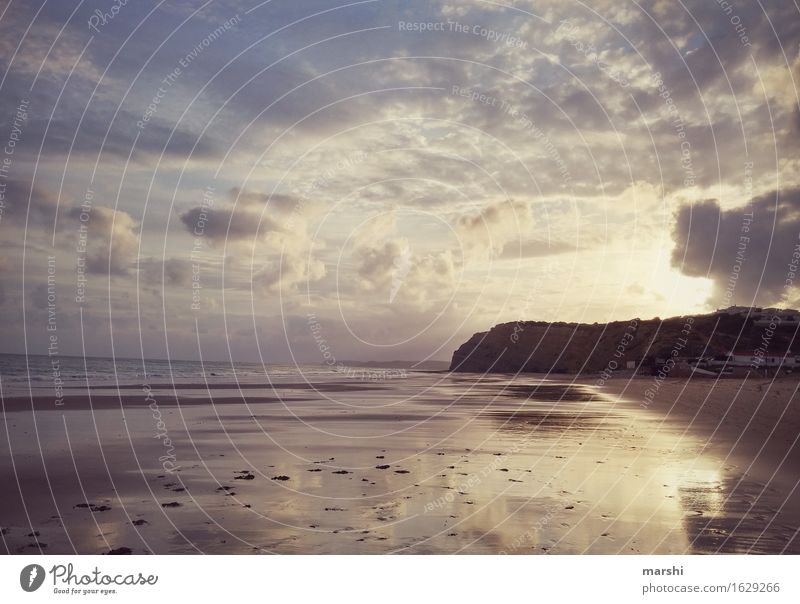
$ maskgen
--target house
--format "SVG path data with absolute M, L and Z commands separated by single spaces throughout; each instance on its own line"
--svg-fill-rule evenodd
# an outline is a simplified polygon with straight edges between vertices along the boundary
M 795 326 L 800 325 L 800 311 L 793 309 L 765 308 L 758 307 L 736 306 L 731 306 L 724 309 L 717 309 L 714 314 L 718 315 L 722 315 L 748 317 L 753 319 L 753 326 L 766 327 L 774 323 L 780 326 Z
M 765 327 L 775 323 L 779 326 L 787 327 L 797 326 L 800 322 L 800 311 L 792 309 L 787 309 L 767 308 L 753 315 L 755 326 Z
M 758 307 L 736 306 L 731 306 L 724 309 L 717 309 L 715 314 L 724 314 L 737 316 L 742 315 L 746 315 L 750 313 L 758 313 L 762 311 L 762 309 Z
M 757 351 L 748 349 L 737 349 L 729 353 L 727 364 L 734 366 L 747 366 L 752 365 L 758 367 L 776 367 L 792 368 L 796 366 L 800 366 L 800 356 L 790 351 L 783 352 L 771 351 L 767 351 L 763 354 L 757 354 Z
M 689 364 L 697 369 L 701 369 L 715 372 L 721 375 L 743 375 L 752 370 L 781 370 L 790 372 L 795 368 L 800 368 L 800 355 L 792 351 L 768 350 L 762 353 L 756 349 L 744 348 L 738 348 L 726 354 L 693 358 L 689 360 Z

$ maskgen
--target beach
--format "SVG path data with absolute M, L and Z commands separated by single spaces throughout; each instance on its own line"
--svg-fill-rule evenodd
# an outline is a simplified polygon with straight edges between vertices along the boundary
M 798 405 L 795 380 L 662 380 L 654 397 L 644 395 L 653 378 L 595 380 L 562 376 L 456 374 L 408 371 L 392 379 L 375 380 L 300 370 L 239 380 L 205 374 L 200 378 L 65 383 L 61 405 L 56 405 L 51 391 L 39 385 L 25 392 L 4 392 L 0 472 L 6 490 L 0 511 L 5 553 L 158 553 L 394 553 L 561 554 L 800 553 L 798 475 Z

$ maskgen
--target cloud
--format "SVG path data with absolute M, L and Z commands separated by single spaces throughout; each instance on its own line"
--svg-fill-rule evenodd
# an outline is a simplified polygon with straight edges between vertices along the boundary
M 510 259 L 533 258 L 542 257 L 577 251 L 577 247 L 565 242 L 534 239 L 535 240 L 520 241 L 518 246 L 516 242 L 505 245 L 499 258 L 504 259 Z
M 357 270 L 358 287 L 361 291 L 378 295 L 370 299 L 374 303 L 404 305 L 422 310 L 434 299 L 448 298 L 454 286 L 456 270 L 454 264 L 452 254 L 449 250 L 416 255 L 405 239 L 393 239 L 376 248 L 362 248 L 358 251 L 359 263 Z
M 73 76 L 79 76 L 89 81 L 98 81 L 102 72 L 85 56 L 81 57 L 86 40 L 75 34 L 72 29 L 67 28 L 62 31 L 60 26 L 54 23 L 39 23 L 31 27 L 22 41 L 19 50 L 15 53 L 16 48 L 19 41 L 4 28 L 0 40 L 0 55 L 3 59 L 1 64 L 14 72 L 28 76 L 39 75 L 60 82 L 72 71 Z
M 397 219 L 394 211 L 375 215 L 370 221 L 365 222 L 353 238 L 354 246 L 352 256 L 355 266 L 354 277 L 357 297 L 361 294 L 372 294 L 370 300 L 376 305 L 390 304 L 405 305 L 419 310 L 426 307 L 431 300 L 449 296 L 455 283 L 455 265 L 451 250 L 415 250 L 415 244 L 408 237 L 397 237 Z
M 308 221 L 320 208 L 312 201 L 285 194 L 266 194 L 235 187 L 228 191 L 227 201 L 220 207 L 215 208 L 210 205 L 193 207 L 180 215 L 181 222 L 190 234 L 206 238 L 211 245 L 217 247 L 229 246 L 238 247 L 255 255 L 250 257 L 267 258 L 253 273 L 252 282 L 256 287 L 270 291 L 294 291 L 301 283 L 314 283 L 326 275 L 325 263 L 312 255 L 312 250 L 324 248 L 324 241 L 313 242 L 308 235 Z M 236 266 L 241 270 L 250 271 L 253 267 L 247 263 L 238 262 Z M 239 258 L 248 258 L 247 253 L 242 253 Z
M 262 217 L 260 213 L 252 211 L 244 207 L 236 208 L 230 207 L 215 209 L 195 207 L 180 215 L 180 220 L 190 233 L 201 232 L 203 237 L 207 238 L 212 245 L 222 245 L 226 243 L 246 242 L 255 243 L 260 240 L 264 240 L 270 233 L 284 230 L 279 224 L 267 217 Z
M 309 256 L 302 256 L 294 254 L 287 254 L 265 265 L 253 276 L 253 284 L 262 287 L 269 291 L 279 291 L 286 293 L 295 290 L 298 286 L 303 284 L 310 285 L 326 276 L 326 268 L 324 262 Z
M 445 300 L 451 296 L 456 283 L 456 268 L 451 250 L 446 250 L 441 252 L 428 253 L 420 257 L 411 257 L 407 275 L 403 276 L 403 264 L 396 265 L 393 277 L 392 289 L 394 293 L 393 298 L 405 303 L 413 305 L 419 308 L 425 308 L 430 302 Z
M 534 224 L 533 214 L 529 203 L 508 200 L 491 204 L 486 206 L 478 212 L 458 218 L 455 226 L 461 245 L 468 251 L 480 253 L 489 252 L 497 255 L 501 254 L 508 244 L 528 238 Z
M 91 210 L 87 224 L 86 243 L 86 267 L 90 273 L 123 276 L 129 275 L 138 255 L 139 245 L 139 225 L 128 212 L 95 205 Z M 81 215 L 81 208 L 72 208 L 68 215 L 78 223 Z
M 127 275 L 138 254 L 139 240 L 139 224 L 126 212 L 95 204 L 86 215 L 88 219 L 81 221 L 82 209 L 74 206 L 72 199 L 62 198 L 58 214 L 69 219 L 56 221 L 59 200 L 55 194 L 29 182 L 11 179 L 4 189 L 3 221 L 7 221 L 23 229 L 27 226 L 28 245 L 36 246 L 46 242 L 56 228 L 56 251 L 61 247 L 74 251 L 76 234 L 82 226 L 86 228 L 86 267 L 90 273 L 101 274 Z M 4 231 L 4 239 L 16 245 L 22 244 L 21 230 Z
M 220 246 L 241 243 L 252 245 L 264 243 L 272 244 L 273 251 L 298 250 L 298 244 L 307 241 L 306 232 L 307 222 L 317 209 L 314 204 L 289 195 L 279 194 L 264 194 L 233 187 L 228 194 L 228 200 L 221 206 L 216 208 L 211 205 L 193 207 L 180 215 L 181 222 L 190 234 L 207 238 L 212 245 Z
M 24 227 L 27 219 L 27 227 L 46 226 L 52 227 L 56 217 L 57 197 L 49 191 L 45 190 L 26 181 L 12 179 L 7 182 L 5 187 L 0 190 L 4 204 L 2 216 L 3 221 L 8 220 L 18 226 Z
M 192 272 L 192 268 L 191 263 L 186 260 L 179 258 L 167 258 L 163 259 L 155 258 L 148 258 L 139 261 L 140 279 L 144 283 L 161 286 L 163 278 L 164 285 L 169 286 L 183 286 L 187 285 L 191 282 Z
M 795 111 L 798 103 L 798 92 L 797 87 L 800 80 L 800 54 L 799 52 L 788 66 L 784 63 L 770 66 L 763 70 L 760 81 L 753 84 L 753 93 L 757 95 L 762 94 L 762 85 L 767 95 L 780 103 L 789 111 Z
M 180 215 L 180 219 L 187 231 L 193 235 L 200 235 L 208 239 L 212 245 L 243 243 L 256 244 L 270 241 L 275 244 L 275 249 L 280 249 L 282 244 L 292 244 L 293 238 L 289 234 L 296 234 L 296 230 L 306 230 L 304 221 L 311 205 L 301 203 L 300 199 L 287 195 L 270 195 L 234 188 L 228 192 L 228 198 L 222 206 L 215 208 L 211 204 L 191 208 Z
M 711 279 L 713 283 L 711 305 L 750 304 L 768 305 L 797 303 L 797 290 L 792 286 L 795 278 L 791 273 L 797 269 L 797 257 L 793 257 L 800 249 L 800 189 L 793 189 L 783 192 L 772 192 L 753 199 L 752 203 L 744 207 L 722 210 L 717 200 L 708 200 L 680 207 L 676 213 L 672 236 L 675 245 L 671 257 L 671 264 L 686 275 Z

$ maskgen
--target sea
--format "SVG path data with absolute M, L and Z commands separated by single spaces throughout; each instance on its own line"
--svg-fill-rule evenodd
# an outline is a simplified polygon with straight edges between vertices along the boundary
M 800 553 L 795 473 L 753 470 L 751 462 L 709 446 L 706 436 L 622 396 L 592 386 L 534 376 L 484 375 L 409 370 L 372 382 L 325 365 L 265 365 L 249 363 L 0 355 L 0 482 L 7 489 L 0 501 L 0 524 L 6 553 L 101 554 L 124 550 L 135 554 L 158 553 L 321 553 L 557 553 Z M 63 382 L 63 392 L 54 392 L 56 377 Z
M 317 365 L 266 364 L 236 361 L 232 362 L 118 358 L 4 354 L 0 354 L 0 384 L 5 395 L 19 393 L 51 387 L 57 376 L 65 386 L 94 386 L 122 384 L 137 384 L 154 381 L 174 383 L 196 383 L 201 381 L 211 383 L 248 383 L 278 381 L 300 377 L 307 379 L 319 379 L 336 375 L 338 370 L 323 364 Z

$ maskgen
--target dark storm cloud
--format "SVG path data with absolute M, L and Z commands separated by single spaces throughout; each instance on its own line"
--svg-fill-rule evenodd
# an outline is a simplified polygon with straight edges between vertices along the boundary
M 156 115 L 142 130 L 137 127 L 147 103 L 129 102 L 121 108 L 101 95 L 92 96 L 93 85 L 71 81 L 55 110 L 52 101 L 59 96 L 60 85 L 43 82 L 31 93 L 26 82 L 18 77 L 9 77 L 5 83 L 0 101 L 0 131 L 6 132 L 11 129 L 10 121 L 14 116 L 20 103 L 25 101 L 29 109 L 15 153 L 16 162 L 34 162 L 40 155 L 48 158 L 63 157 L 96 159 L 101 153 L 126 159 L 130 156 L 133 162 L 151 163 L 154 155 L 185 158 L 191 151 L 194 157 L 205 158 L 217 154 L 222 144 L 214 138 L 217 131 L 213 128 L 202 136 L 187 123 L 175 124 Z
M 773 192 L 754 199 L 750 205 L 723 211 L 717 200 L 707 200 L 691 205 L 684 205 L 677 211 L 672 235 L 675 245 L 671 260 L 673 265 L 687 276 L 712 278 L 714 285 L 714 297 L 710 302 L 722 306 L 753 303 L 768 305 L 792 303 L 797 292 L 784 288 L 794 282 L 793 272 L 797 270 L 797 257 L 792 257 L 800 248 L 800 188 L 778 193 Z
M 300 224 L 307 213 L 312 211 L 313 203 L 307 200 L 300 203 L 299 199 L 291 195 L 272 193 L 262 193 L 234 186 L 227 193 L 227 201 L 218 207 L 204 206 L 196 206 L 180 214 L 180 221 L 191 235 L 206 237 L 214 244 L 218 245 L 227 242 L 247 242 L 254 243 L 267 240 L 271 234 L 279 233 L 284 235 L 300 228 Z M 295 240 L 301 239 L 299 231 Z
M 12 222 L 18 227 L 23 227 L 27 224 L 29 228 L 48 225 L 52 226 L 55 220 L 57 204 L 57 196 L 49 191 L 32 184 L 28 180 L 12 179 L 5 183 L 1 183 L 3 196 L 3 207 L 2 220 Z M 18 237 L 18 232 L 13 234 Z
M 285 230 L 281 224 L 258 211 L 254 211 L 243 205 L 235 209 L 231 207 L 214 209 L 201 207 L 195 207 L 181 214 L 179 218 L 189 233 L 206 237 L 214 244 L 221 244 L 227 242 L 253 242 L 266 238 L 270 232 L 281 231 Z
M 255 237 L 258 227 L 258 222 L 252 220 L 251 216 L 241 212 L 235 213 L 229 209 L 211 209 L 200 207 L 195 207 L 181 214 L 180 219 L 188 232 L 193 234 L 197 232 L 206 237 L 214 243 L 223 243 L 227 240 L 251 240 Z
M 191 76 L 181 78 L 162 95 L 157 112 L 147 123 L 147 128 L 137 128 L 164 79 L 216 25 L 196 18 L 178 30 L 178 17 L 155 13 L 134 36 L 126 37 L 151 8 L 129 3 L 97 33 L 88 28 L 87 20 L 95 8 L 84 6 L 65 25 L 64 3 L 46 3 L 17 50 L 19 32 L 25 31 L 32 14 L 25 5 L 6 12 L 0 24 L 0 53 L 8 68 L 0 98 L 0 124 L 4 125 L 22 98 L 30 101 L 30 109 L 17 159 L 33 161 L 42 153 L 50 157 L 69 154 L 73 156 L 97 156 L 101 152 L 127 158 L 136 141 L 132 161 L 150 161 L 153 154 L 184 157 L 194 148 L 194 155 L 206 157 L 219 151 L 219 143 L 213 139 L 215 133 L 226 134 L 225 128 L 215 129 L 215 123 L 199 141 L 199 129 L 185 122 L 176 123 L 170 118 L 183 108 L 199 86 Z M 213 53 L 207 51 L 200 64 L 206 64 Z
M 179 258 L 167 258 L 163 259 L 155 258 L 150 258 L 146 259 L 142 259 L 138 264 L 141 280 L 146 283 L 155 284 L 160 287 L 162 284 L 168 286 L 184 286 L 191 283 L 192 272 L 193 268 L 189 261 Z

